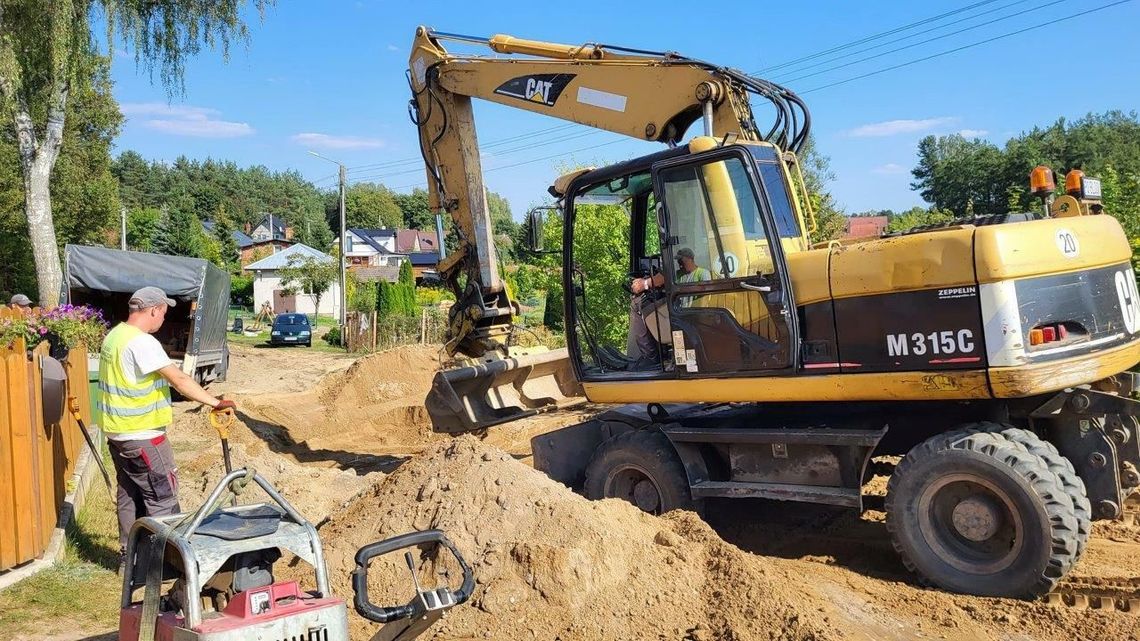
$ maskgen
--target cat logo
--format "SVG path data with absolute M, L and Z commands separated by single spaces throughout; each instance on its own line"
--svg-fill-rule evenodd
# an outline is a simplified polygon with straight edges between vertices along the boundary
M 517 77 L 505 82 L 496 89 L 493 93 L 544 105 L 549 107 L 554 105 L 563 91 L 574 78 L 575 74 L 563 74 L 539 74 Z
M 525 94 L 529 96 L 529 100 L 546 104 L 552 104 L 549 100 L 549 96 L 552 83 L 548 81 L 531 78 L 527 79 Z

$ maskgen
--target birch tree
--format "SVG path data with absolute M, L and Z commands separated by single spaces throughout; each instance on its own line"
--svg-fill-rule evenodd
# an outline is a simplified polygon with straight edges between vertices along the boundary
M 67 103 L 73 88 L 91 71 L 89 63 L 96 48 L 99 35 L 110 50 L 119 42 L 134 50 L 136 63 L 155 74 L 171 96 L 184 94 L 184 62 L 205 47 L 218 50 L 227 58 L 232 44 L 248 42 L 248 30 L 240 11 L 250 3 L 261 13 L 274 0 L 17 0 L 0 0 L 0 117 L 15 133 L 24 189 L 24 203 L 38 284 L 38 301 L 45 306 L 58 302 L 62 275 L 51 200 L 50 179 L 62 146 Z

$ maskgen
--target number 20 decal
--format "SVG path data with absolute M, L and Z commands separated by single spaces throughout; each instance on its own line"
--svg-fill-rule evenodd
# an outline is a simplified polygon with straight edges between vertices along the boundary
M 1114 280 L 1125 328 L 1130 334 L 1135 333 L 1140 329 L 1140 294 L 1137 289 L 1137 284 L 1129 269 L 1116 272 Z
M 972 330 L 968 329 L 935 331 L 927 334 L 919 332 L 908 334 L 904 333 L 887 335 L 888 356 L 922 356 L 928 354 L 936 355 L 965 354 L 973 352 L 975 348 Z

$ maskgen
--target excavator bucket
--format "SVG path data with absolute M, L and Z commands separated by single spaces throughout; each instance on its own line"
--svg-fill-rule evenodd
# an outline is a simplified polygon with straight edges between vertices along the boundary
M 585 403 L 582 389 L 571 367 L 567 350 L 563 349 L 525 353 L 436 373 L 425 404 L 435 431 L 456 434 L 474 431 L 548 411 Z

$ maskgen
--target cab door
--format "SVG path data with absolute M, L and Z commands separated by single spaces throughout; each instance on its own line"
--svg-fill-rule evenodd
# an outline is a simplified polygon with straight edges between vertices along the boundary
M 751 155 L 740 146 L 731 146 L 675 161 L 664 161 L 652 167 L 669 305 L 671 365 L 680 377 L 747 376 L 783 373 L 796 366 L 799 337 L 793 294 L 780 239 Z

